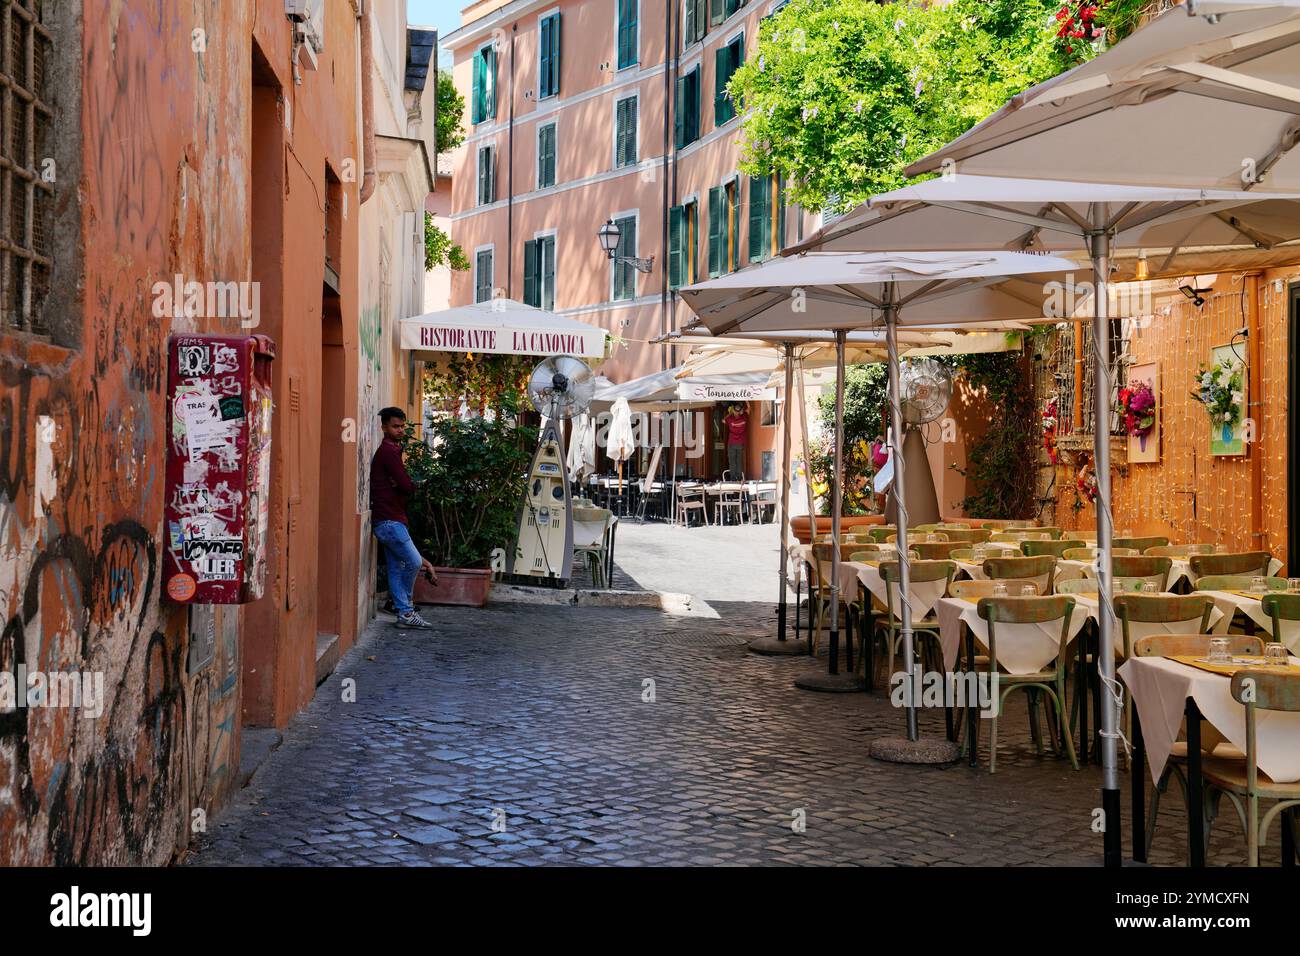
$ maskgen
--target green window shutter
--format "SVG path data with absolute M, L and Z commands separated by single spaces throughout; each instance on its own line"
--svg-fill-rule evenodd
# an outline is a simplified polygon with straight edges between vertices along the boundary
M 478 204 L 482 205 L 488 202 L 487 177 L 489 172 L 488 153 L 488 147 L 480 147 L 478 154 L 478 167 L 477 171 L 478 179 Z
M 620 100 L 616 105 L 616 117 L 615 164 L 619 167 L 635 164 L 637 158 L 636 153 L 637 111 L 638 101 L 634 98 Z
M 741 0 L 725 0 L 725 12 L 728 17 L 735 13 L 742 5 Z
M 712 187 L 709 191 L 708 259 L 709 277 L 718 277 L 722 272 L 722 245 L 725 234 L 725 227 L 723 219 L 725 209 L 721 187 Z
M 679 113 L 682 117 L 682 146 L 687 145 L 699 139 L 700 81 L 700 66 L 696 67 L 679 80 L 681 92 L 679 102 Z
M 542 21 L 540 27 L 540 42 L 539 99 L 559 94 L 559 83 L 561 36 L 561 22 L 559 13 L 555 13 Z
M 684 284 L 684 264 L 685 242 L 684 231 L 685 219 L 683 206 L 672 206 L 669 212 L 669 284 L 671 288 L 677 288 Z
M 488 149 L 487 176 L 487 203 L 495 202 L 496 196 L 496 181 L 495 172 L 496 150 L 494 146 Z
M 555 297 L 556 253 L 554 235 L 540 240 L 540 276 L 541 308 L 549 310 L 554 309 Z
M 523 262 L 524 270 L 524 287 L 523 296 L 524 304 L 535 307 L 540 307 L 540 298 L 538 290 L 538 240 L 527 240 L 524 244 Z
M 752 176 L 749 181 L 748 248 L 748 257 L 750 262 L 759 261 L 766 257 L 765 252 L 765 186 L 768 180 L 762 176 Z
M 714 119 L 716 125 L 721 125 L 728 118 L 725 114 L 726 104 L 725 87 L 728 76 L 726 70 L 729 59 L 728 48 L 724 46 L 718 48 L 715 52 L 715 86 Z
M 485 74 L 484 115 L 485 119 L 491 119 L 496 117 L 496 79 L 497 61 L 495 49 L 490 47 L 485 50 Z
M 481 122 L 482 108 L 482 87 L 483 83 L 482 60 L 481 53 L 475 53 L 472 63 L 471 123 L 476 125 Z
M 729 206 L 729 213 L 725 220 L 729 226 L 729 240 L 724 249 L 724 265 L 727 273 L 738 269 L 740 259 L 740 196 L 739 183 L 737 179 L 733 184 L 726 197 L 726 202 Z
M 682 46 L 683 51 L 695 39 L 697 8 L 695 0 L 686 0 L 683 13 Z
M 777 197 L 776 201 L 777 215 L 777 230 L 773 254 L 779 254 L 785 247 L 786 225 L 786 205 L 785 182 L 783 177 L 777 176 Z
M 725 0 L 710 0 L 710 10 L 709 21 L 712 26 L 722 22 L 725 18 Z
M 477 253 L 476 265 L 475 303 L 484 302 L 490 300 L 493 282 L 492 267 L 492 254 L 489 250 Z
M 618 0 L 617 68 L 621 69 L 637 64 L 639 57 L 639 45 L 637 15 L 637 0 Z
M 627 263 L 617 262 L 615 266 L 614 279 L 614 298 L 618 300 L 634 298 L 636 291 L 636 272 L 632 265 Z M 627 217 L 616 221 L 620 231 L 620 237 L 616 252 L 616 256 L 634 257 L 636 253 L 636 221 L 634 217 Z
M 675 89 L 674 136 L 674 144 L 677 149 L 683 148 L 688 142 L 685 135 L 686 131 L 686 123 L 688 108 L 687 91 L 689 75 L 677 78 Z

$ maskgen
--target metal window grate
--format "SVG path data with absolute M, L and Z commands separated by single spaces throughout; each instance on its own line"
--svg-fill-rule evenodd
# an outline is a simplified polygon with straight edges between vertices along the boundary
M 46 176 L 46 153 L 53 113 L 45 98 L 46 62 L 50 53 L 51 35 L 42 23 L 42 0 L 0 0 L 0 329 L 45 334 L 40 307 L 48 291 L 50 268 L 47 222 L 54 190 L 53 176 Z

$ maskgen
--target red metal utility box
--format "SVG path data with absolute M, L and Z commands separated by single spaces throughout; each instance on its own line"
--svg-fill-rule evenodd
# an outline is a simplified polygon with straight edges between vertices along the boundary
M 241 604 L 261 598 L 265 580 L 272 435 L 271 363 L 275 355 L 274 341 L 263 335 L 235 336 L 173 334 L 168 344 L 168 447 L 166 477 L 164 592 L 170 601 L 185 604 Z

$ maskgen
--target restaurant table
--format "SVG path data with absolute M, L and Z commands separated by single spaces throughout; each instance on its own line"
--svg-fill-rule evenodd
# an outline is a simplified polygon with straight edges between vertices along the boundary
M 1129 733 L 1133 739 L 1135 762 L 1144 755 L 1153 781 L 1159 781 L 1184 721 L 1186 729 L 1189 863 L 1194 867 L 1205 866 L 1205 835 L 1203 826 L 1202 753 L 1212 751 L 1221 738 L 1246 752 L 1245 707 L 1232 698 L 1230 677 L 1160 656 L 1129 659 L 1117 670 L 1134 703 L 1134 721 Z M 1278 783 L 1300 782 L 1300 712 L 1256 711 L 1257 767 Z M 1145 863 L 1145 783 L 1136 767 L 1132 774 L 1133 853 L 1136 861 Z M 1202 719 L 1213 727 L 1210 737 L 1202 741 Z M 1300 665 L 1300 658 L 1290 657 L 1290 664 Z
M 1171 568 L 1165 591 L 1173 591 L 1181 582 L 1186 581 L 1191 588 L 1192 578 L 1189 558 L 1171 558 Z M 1084 570 L 1092 568 L 1095 562 L 1074 560 L 1059 559 L 1056 581 L 1060 581 L 1087 576 Z M 1272 558 L 1267 572 L 1271 576 L 1283 567 L 1280 560 Z
M 1222 616 L 1216 618 L 1212 631 L 1219 634 L 1227 633 L 1235 612 L 1239 611 L 1269 637 L 1274 637 L 1271 617 L 1263 611 L 1261 599 L 1263 595 L 1239 591 L 1206 591 L 1196 593 L 1211 597 Z M 1300 621 L 1282 620 L 1281 625 L 1281 636 L 1275 638 L 1285 645 L 1291 653 L 1300 653 Z

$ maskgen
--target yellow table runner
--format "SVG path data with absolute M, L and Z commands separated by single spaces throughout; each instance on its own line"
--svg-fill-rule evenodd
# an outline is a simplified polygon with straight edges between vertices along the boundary
M 1248 655 L 1234 657 L 1233 662 L 1228 664 L 1212 664 L 1202 657 L 1195 655 L 1174 655 L 1170 659 L 1208 672 L 1230 677 L 1240 670 L 1253 667 L 1267 667 L 1270 672 L 1293 674 L 1300 674 L 1300 666 L 1292 665 L 1268 665 L 1264 657 Z

